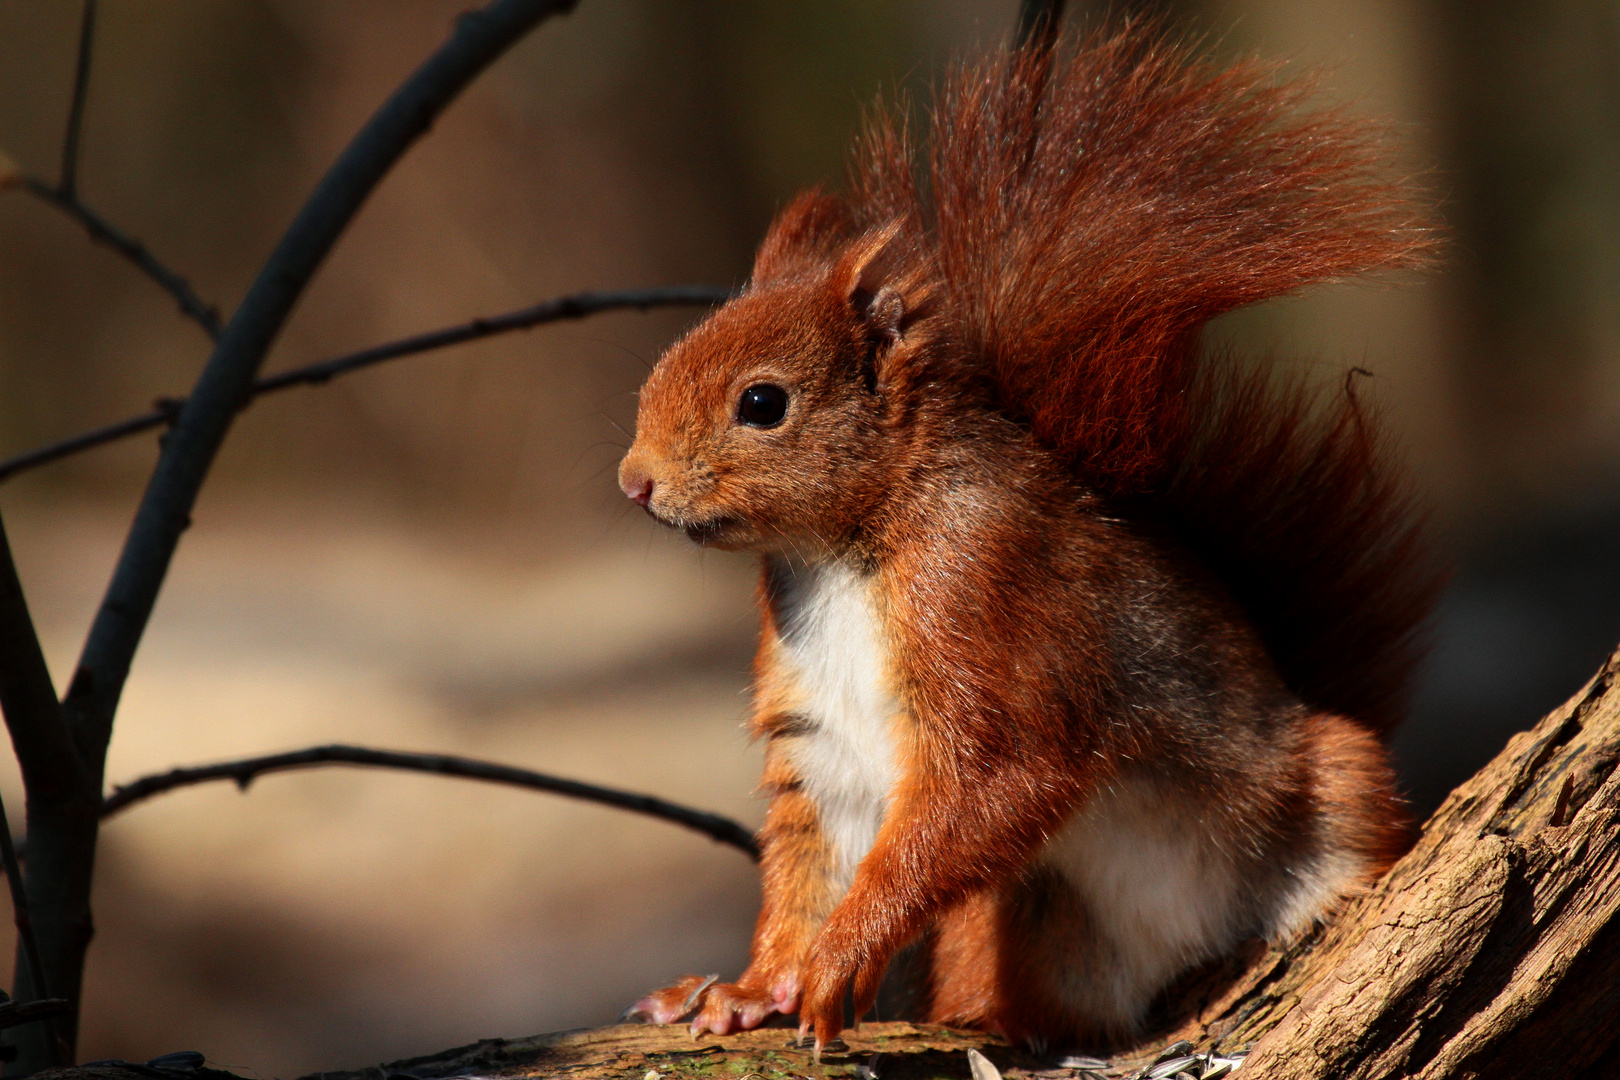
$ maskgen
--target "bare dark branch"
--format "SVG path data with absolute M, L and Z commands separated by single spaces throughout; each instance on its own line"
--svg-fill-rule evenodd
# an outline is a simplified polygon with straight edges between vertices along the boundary
M 100 790 L 113 719 L 135 653 L 199 491 L 237 411 L 248 398 L 262 360 L 305 287 L 373 189 L 470 81 L 543 19 L 572 9 L 574 0 L 494 0 L 459 16 L 449 39 L 389 96 L 322 178 L 263 266 L 224 330 L 163 447 L 106 592 L 96 614 L 62 706 L 74 744 L 81 748 L 86 781 L 92 792 Z M 98 819 L 94 812 L 58 822 L 37 816 L 30 798 L 28 892 L 51 987 L 76 1003 L 90 934 L 89 897 Z M 16 1068 L 25 1073 L 48 1066 L 55 1054 L 30 1033 L 21 1040 Z M 43 928 L 47 911 L 60 914 L 50 935 Z M 72 1050 L 73 1024 L 63 1024 L 66 1047 Z
M 11 1028 L 19 1025 L 66 1015 L 72 1011 L 72 1004 L 65 999 L 58 998 L 32 1000 L 27 1002 L 12 1001 L 0 1003 L 0 1029 Z
M 0 807 L 0 854 L 10 887 L 20 940 L 14 991 L 19 999 L 46 997 L 47 986 L 73 1000 L 78 993 L 78 963 L 91 932 L 88 894 L 92 863 L 84 854 L 93 853 L 97 826 L 98 787 L 86 783 L 86 772 L 57 697 L 26 602 L 3 526 L 0 522 L 0 705 L 27 790 L 28 831 L 38 854 L 30 868 L 31 877 L 54 878 L 70 886 L 56 903 L 33 892 L 19 872 L 8 824 Z M 40 1061 L 62 1063 L 71 1060 L 61 1029 L 66 1023 L 41 1033 L 35 1041 Z M 47 981 L 47 971 L 64 973 Z M 0 1015 L 0 1029 L 9 1026 Z
M 513 43 L 542 19 L 571 9 L 573 0 L 494 0 L 490 5 L 459 15 L 452 36 L 385 101 L 323 177 L 258 274 L 225 330 L 168 437 L 93 625 L 64 704 L 72 724 L 94 745 L 105 747 L 131 661 L 203 481 L 238 409 L 251 392 L 258 366 L 304 288 L 371 191 L 460 91 Z
M 49 995 L 38 947 L 29 913 L 26 891 L 16 850 L 3 802 L 0 802 L 0 863 L 6 875 L 18 937 L 31 978 L 33 996 L 43 998 Z
M 69 800 L 87 789 L 79 756 L 62 713 L 14 563 L 4 525 L 0 521 L 0 705 L 30 800 Z
M 479 318 L 458 325 L 411 336 L 255 380 L 248 398 L 296 386 L 318 384 L 370 365 L 556 321 L 577 319 L 604 312 L 630 309 L 643 311 L 660 307 L 709 305 L 722 302 L 730 295 L 723 287 L 694 285 L 646 289 L 580 293 L 557 298 L 494 316 Z M 150 411 L 0 461 L 0 483 L 18 473 L 173 422 L 186 399 L 164 399 Z
M 44 972 L 44 965 L 30 915 L 25 884 L 4 806 L 0 802 L 0 856 L 10 893 L 22 962 L 28 973 L 26 989 L 21 983 L 13 987 L 15 1000 L 0 1003 L 0 1029 L 40 1020 L 46 1021 L 45 1041 L 55 1049 L 58 1060 L 65 1062 L 71 1061 L 60 1032 L 51 1020 L 70 1011 L 71 1005 L 66 999 L 50 997 Z
M 148 412 L 19 454 L 0 462 L 0 482 L 18 473 L 70 456 L 74 454 L 155 428 L 172 421 L 173 411 L 165 407 L 158 407 Z
M 733 846 L 757 861 L 760 854 L 753 835 L 739 823 L 722 816 L 674 804 L 658 798 L 557 777 L 506 765 L 447 755 L 391 751 L 343 745 L 326 745 L 301 750 L 196 767 L 180 768 L 117 786 L 102 804 L 102 818 L 110 817 L 135 803 L 173 789 L 218 780 L 232 780 L 245 790 L 256 777 L 266 773 L 336 764 L 392 768 L 487 781 L 554 793 L 659 818 L 701 832 L 715 841 Z
M 97 0 L 84 0 L 73 93 L 62 148 L 62 157 L 57 192 L 64 197 L 71 200 L 76 198 L 80 138 L 90 76 Z
M 1048 49 L 1056 38 L 1062 18 L 1065 0 L 1020 0 L 1015 39 L 1020 46 L 1036 45 Z
M 292 386 L 323 383 L 336 376 L 381 362 L 555 321 L 578 319 L 602 312 L 626 309 L 647 310 L 655 307 L 709 305 L 721 303 L 732 294 L 722 287 L 696 285 L 606 292 L 584 292 L 554 299 L 496 316 L 475 319 L 467 323 L 398 340 L 261 379 L 254 385 L 254 394 L 284 389 Z
M 62 191 L 35 177 L 22 177 L 21 184 L 30 193 L 58 208 L 82 224 L 93 240 L 109 245 L 140 269 L 174 298 L 182 312 L 203 328 L 210 338 L 217 340 L 221 331 L 220 317 L 217 309 L 200 298 L 186 279 L 162 263 L 139 241 L 124 233 L 80 201 L 75 193 Z

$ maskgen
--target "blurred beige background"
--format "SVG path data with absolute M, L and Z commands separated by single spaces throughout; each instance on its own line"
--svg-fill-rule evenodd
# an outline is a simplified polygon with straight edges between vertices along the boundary
M 741 733 L 752 632 L 752 569 L 743 557 L 697 552 L 630 513 L 612 481 L 645 367 L 693 314 L 612 315 L 428 355 L 259 402 L 239 420 L 182 545 L 119 714 L 108 777 L 332 741 L 467 754 L 646 791 L 757 823 L 756 753 Z M 1462 571 L 1437 627 L 1437 655 L 1400 748 L 1415 801 L 1428 806 L 1515 730 L 1576 686 L 1620 635 L 1620 41 L 1612 3 L 1474 4 L 1456 0 L 1191 0 L 1157 5 L 1221 50 L 1328 69 L 1325 95 L 1394 122 L 1404 170 L 1425 177 L 1454 240 L 1449 267 L 1426 278 L 1338 287 L 1229 318 L 1218 332 L 1324 379 L 1364 366 Z M 747 860 L 679 828 L 546 796 L 416 775 L 333 769 L 188 790 L 136 808 L 104 830 L 81 1056 L 141 1059 L 182 1048 L 266 1078 L 381 1061 L 473 1040 L 609 1021 L 632 998 L 676 974 L 740 969 L 757 897 Z M 383 185 L 315 282 L 267 365 L 270 371 L 577 289 L 741 280 L 771 210 L 801 185 L 834 179 L 862 106 L 881 90 L 923 87 L 948 61 L 1000 41 L 1013 21 L 1013 0 L 582 0 L 576 15 L 546 24 L 477 83 Z M 323 168 L 380 100 L 441 39 L 460 1 L 103 0 L 81 171 L 84 198 L 158 252 L 227 312 Z M 156 288 L 50 208 L 13 191 L 0 198 L 0 456 L 145 408 L 154 396 L 184 393 L 208 349 Z M 57 678 L 69 670 L 155 451 L 145 437 L 0 485 L 0 502 Z M 52 178 L 76 45 L 77 0 L 0 0 L 0 150 Z M 9 761 L 0 786 L 15 813 L 21 796 Z

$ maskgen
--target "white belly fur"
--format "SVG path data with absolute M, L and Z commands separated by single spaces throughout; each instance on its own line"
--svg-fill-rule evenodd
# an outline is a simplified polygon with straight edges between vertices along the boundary
M 1090 800 L 1047 845 L 1045 860 L 1062 874 L 1084 904 L 1093 937 L 1095 965 L 1074 973 L 1065 994 L 1086 1013 L 1125 1027 L 1135 1022 L 1153 994 L 1177 973 L 1235 942 L 1239 874 L 1215 837 L 1195 828 L 1185 805 L 1146 779 L 1119 778 Z
M 1245 937 L 1258 935 L 1275 941 L 1304 929 L 1351 886 L 1361 868 L 1345 857 L 1306 856 L 1298 866 L 1241 864 L 1232 854 L 1237 845 L 1193 801 L 1146 776 L 1117 778 L 1082 807 L 1046 846 L 1040 859 L 1060 872 L 1083 904 L 1091 934 L 1090 956 L 1064 979 L 1063 993 L 1073 1008 L 1126 1032 L 1138 1022 L 1154 995 L 1183 970 L 1228 951 Z
M 820 815 L 822 827 L 833 850 L 835 882 L 840 894 L 848 888 L 858 864 L 872 846 L 896 779 L 893 725 L 900 705 L 888 682 L 886 656 L 869 581 L 852 568 L 837 562 L 774 567 L 780 593 L 779 626 L 784 660 L 800 692 L 796 710 L 807 727 L 788 741 L 787 751 Z

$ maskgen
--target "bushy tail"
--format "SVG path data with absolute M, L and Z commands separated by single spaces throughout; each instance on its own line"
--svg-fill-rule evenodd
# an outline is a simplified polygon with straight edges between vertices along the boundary
M 1173 518 L 1253 617 L 1290 685 L 1308 701 L 1385 731 L 1399 716 L 1417 650 L 1415 636 L 1439 589 L 1399 485 L 1384 465 L 1352 390 L 1331 401 L 1236 372 L 1198 344 L 1200 330 L 1216 315 L 1324 280 L 1421 263 L 1432 242 L 1400 184 L 1383 177 L 1373 131 L 1336 113 L 1305 110 L 1310 84 L 1281 84 L 1261 65 L 1215 68 L 1146 28 L 1129 26 L 1049 50 L 1025 49 L 956 74 L 936 105 L 928 165 L 918 177 L 907 133 L 891 118 L 874 121 L 855 169 L 856 205 L 871 224 L 902 220 L 935 275 L 954 330 L 998 388 L 1004 404 L 1090 486 L 1120 501 L 1148 500 Z
M 1184 534 L 1255 621 L 1285 681 L 1309 703 L 1353 718 L 1383 734 L 1403 719 L 1413 672 L 1427 649 L 1422 630 L 1446 580 L 1423 537 L 1422 521 L 1398 472 L 1391 467 L 1355 390 L 1361 371 L 1348 372 L 1343 388 L 1314 394 L 1295 384 L 1277 385 L 1264 371 L 1202 371 L 1189 396 L 1194 425 L 1186 454 L 1170 467 L 1154 500 L 1165 504 Z

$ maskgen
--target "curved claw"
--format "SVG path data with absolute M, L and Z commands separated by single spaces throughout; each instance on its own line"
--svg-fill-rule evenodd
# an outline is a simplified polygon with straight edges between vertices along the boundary
M 812 1003 L 808 993 L 800 1011 L 800 1037 L 802 1042 L 808 1034 L 814 1036 L 814 1061 L 819 1065 L 822 1051 L 841 1034 L 844 1027 L 841 998 L 843 988 L 839 986 L 839 991 L 836 997 Z
M 707 991 L 718 982 L 718 975 L 698 976 L 686 976 L 669 987 L 656 991 L 627 1008 L 620 1018 L 625 1021 L 640 1020 L 647 1023 L 668 1024 L 678 1021 L 699 1007 Z
M 886 970 L 886 966 L 867 965 L 857 973 L 853 989 L 854 1011 L 850 1027 L 855 1030 L 859 1029 L 861 1019 L 871 1014 L 876 1006 L 878 996 Z
M 867 1014 L 874 1006 L 887 964 L 887 958 L 877 961 L 854 950 L 841 950 L 825 947 L 811 959 L 805 976 L 803 998 L 799 1012 L 801 1040 L 808 1032 L 814 1034 L 815 1060 L 819 1063 L 822 1051 L 832 1049 L 845 1027 L 844 1001 L 847 993 L 853 991 L 855 1014 L 851 1027 L 857 1027 L 860 1017 Z

